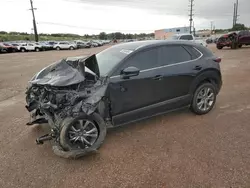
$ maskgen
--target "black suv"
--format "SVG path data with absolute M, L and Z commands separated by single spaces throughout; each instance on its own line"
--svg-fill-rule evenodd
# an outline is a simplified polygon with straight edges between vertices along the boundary
M 186 41 L 141 41 L 116 45 L 105 50 L 97 54 L 86 57 L 81 57 L 64 59 L 45 68 L 35 75 L 30 82 L 26 93 L 27 109 L 32 114 L 33 120 L 28 125 L 48 123 L 52 129 L 50 133 L 41 137 L 36 140 L 38 144 L 42 144 L 46 140 L 54 140 L 54 152 L 59 155 L 65 157 L 80 157 L 91 151 L 97 150 L 104 140 L 107 128 L 118 126 L 151 117 L 185 107 L 189 107 L 193 112 L 200 115 L 208 113 L 213 107 L 216 101 L 216 97 L 220 90 L 222 83 L 220 68 L 221 59 L 217 57 L 208 49 L 201 45 Z

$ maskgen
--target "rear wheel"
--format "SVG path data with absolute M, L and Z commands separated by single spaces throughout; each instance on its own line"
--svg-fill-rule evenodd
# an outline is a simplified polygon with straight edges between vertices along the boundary
M 196 114 L 201 115 L 206 114 L 212 110 L 215 104 L 216 100 L 216 89 L 214 85 L 210 83 L 205 83 L 201 85 L 196 89 L 196 90 L 193 97 L 192 102 L 190 107 L 192 111 Z
M 90 115 L 83 115 L 76 118 L 75 119 L 71 118 L 64 120 L 60 133 L 60 144 L 65 151 L 76 151 L 77 155 L 77 156 L 74 157 L 78 157 L 83 156 L 92 151 L 95 151 L 100 147 L 104 140 L 106 135 L 106 125 L 103 119 L 99 114 L 95 113 L 94 113 Z M 81 153 L 79 156 L 79 152 Z
M 74 50 L 74 46 L 73 48 L 71 45 L 70 50 Z
M 55 50 L 58 50 L 59 52 L 60 48 L 59 46 L 55 48 L 57 49 Z
M 217 49 L 222 49 L 224 47 L 220 46 L 217 46 Z
M 35 48 L 35 51 L 38 52 L 41 50 L 39 48 Z

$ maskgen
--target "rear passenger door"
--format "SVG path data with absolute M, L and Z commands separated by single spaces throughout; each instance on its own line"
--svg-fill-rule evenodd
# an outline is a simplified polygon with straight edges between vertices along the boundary
M 162 84 L 162 91 L 160 96 L 161 101 L 170 101 L 170 100 L 174 101 L 183 100 L 184 104 L 189 102 L 189 89 L 191 84 L 194 79 L 196 74 L 201 70 L 201 66 L 200 68 L 196 61 L 202 54 L 191 46 L 187 45 L 188 46 L 176 45 L 170 45 L 161 47 L 159 57 L 161 66 L 160 73 L 163 77 Z

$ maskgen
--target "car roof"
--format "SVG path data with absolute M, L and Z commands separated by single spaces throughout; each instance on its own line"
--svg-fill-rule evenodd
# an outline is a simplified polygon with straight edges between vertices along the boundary
M 129 50 L 136 51 L 134 50 L 141 49 L 151 47 L 155 47 L 163 45 L 176 45 L 174 44 L 183 45 L 188 45 L 197 46 L 197 44 L 193 42 L 189 41 L 175 40 L 149 40 L 145 41 L 139 41 L 123 43 L 114 45 L 112 48 L 117 48 Z

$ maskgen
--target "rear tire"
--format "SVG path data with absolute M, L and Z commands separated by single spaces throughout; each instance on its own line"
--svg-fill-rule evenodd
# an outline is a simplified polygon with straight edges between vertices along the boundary
M 216 89 L 214 85 L 210 83 L 204 83 L 198 87 L 195 91 L 193 97 L 190 108 L 192 112 L 193 112 L 198 115 L 203 115 L 209 113 L 213 108 L 216 102 Z
M 94 113 L 90 115 L 82 115 L 76 118 L 68 118 L 64 120 L 61 126 L 60 137 L 60 144 L 65 151 L 67 151 L 75 153 L 75 156 L 71 156 L 71 157 L 76 158 L 81 157 L 91 152 L 98 150 L 105 139 L 107 130 L 106 129 L 106 125 L 103 119 L 99 114 L 95 113 Z M 81 138 L 83 134 L 87 134 L 86 131 L 80 129 L 84 127 L 85 126 L 76 127 L 79 126 L 79 122 L 83 122 L 84 126 L 86 121 L 88 121 L 90 126 L 91 125 L 92 125 L 96 127 L 98 131 L 98 136 L 95 140 L 94 142 L 86 139 L 92 139 L 92 136 L 87 137 L 83 137 L 88 141 L 94 143 L 91 145 L 86 144 L 87 142 Z M 72 141 L 72 131 L 76 130 L 77 129 L 77 135 L 73 134 L 73 139 L 75 135 L 77 139 Z
M 60 47 L 56 47 L 56 50 L 59 50 L 57 51 L 61 50 Z
M 72 46 L 68 49 L 73 50 L 74 50 L 74 46 L 73 48 Z
M 221 50 L 223 47 L 220 46 L 219 48 L 217 45 L 217 49 Z
M 41 50 L 39 48 L 35 48 L 35 51 L 38 52 Z

